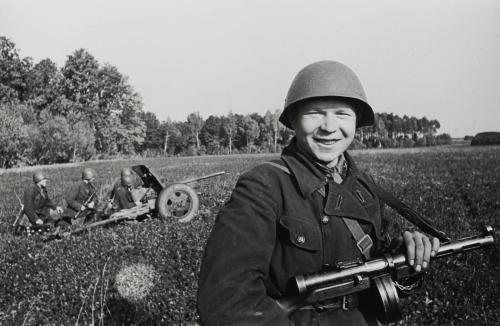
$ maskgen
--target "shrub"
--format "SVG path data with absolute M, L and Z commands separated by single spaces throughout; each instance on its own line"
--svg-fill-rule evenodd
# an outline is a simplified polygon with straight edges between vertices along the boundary
M 449 134 L 445 133 L 441 134 L 436 137 L 436 141 L 437 145 L 444 145 L 451 144 L 451 136 Z

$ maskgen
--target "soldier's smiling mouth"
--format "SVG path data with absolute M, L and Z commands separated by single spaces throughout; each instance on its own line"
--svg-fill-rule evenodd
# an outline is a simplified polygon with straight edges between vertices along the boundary
M 325 145 L 332 145 L 339 141 L 339 139 L 327 139 L 317 138 L 313 138 L 315 142 Z

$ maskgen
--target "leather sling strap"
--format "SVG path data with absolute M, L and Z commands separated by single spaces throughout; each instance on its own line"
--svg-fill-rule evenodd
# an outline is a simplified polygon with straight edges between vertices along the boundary
M 433 236 L 437 238 L 443 242 L 448 242 L 451 240 L 444 232 L 439 230 L 433 226 L 429 220 L 425 218 L 414 210 L 406 205 L 393 195 L 373 182 L 370 183 L 370 184 L 376 195 L 385 203 L 389 206 L 394 209 L 402 216 L 416 226 L 426 233 Z
M 342 218 L 345 224 L 349 230 L 354 239 L 356 243 L 357 247 L 367 261 L 370 257 L 370 250 L 373 245 L 373 241 L 370 236 L 370 235 L 365 233 L 362 228 L 360 224 L 354 219 L 346 218 Z

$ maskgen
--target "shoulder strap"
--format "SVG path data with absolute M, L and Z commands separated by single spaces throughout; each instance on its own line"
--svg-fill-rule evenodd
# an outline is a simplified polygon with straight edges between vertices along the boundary
M 449 242 L 450 238 L 443 232 L 434 227 L 431 222 L 399 200 L 399 199 L 373 182 L 370 182 L 371 187 L 379 198 L 385 203 L 389 206 L 394 209 L 402 216 L 423 231 L 433 236 L 438 238 L 442 241 Z
M 273 166 L 281 170 L 286 173 L 286 174 L 291 175 L 291 171 L 289 170 L 287 166 L 281 163 L 281 164 L 277 162 L 278 160 L 276 160 L 274 161 L 269 161 L 262 163 L 264 164 L 268 164 Z M 282 162 L 282 160 L 280 160 L 278 161 L 281 162 Z

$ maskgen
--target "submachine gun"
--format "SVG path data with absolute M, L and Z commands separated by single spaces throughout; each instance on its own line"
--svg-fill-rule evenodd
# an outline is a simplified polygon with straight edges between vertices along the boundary
M 302 307 L 314 305 L 318 303 L 363 291 L 370 288 L 376 300 L 373 304 L 377 304 L 377 317 L 383 323 L 396 322 L 402 318 L 400 301 L 396 287 L 397 282 L 424 272 L 415 272 L 413 267 L 408 265 L 404 254 L 391 255 L 387 254 L 382 257 L 339 270 L 327 271 L 305 275 L 295 276 L 292 281 L 296 291 L 296 295 L 289 297 L 284 297 L 278 300 L 280 307 L 289 314 Z M 446 243 L 441 246 L 433 259 L 440 258 L 480 248 L 494 243 L 493 228 L 486 226 L 483 234 Z
M 85 208 L 84 212 L 85 211 L 89 210 L 89 209 L 88 205 L 93 201 L 96 196 L 97 195 L 95 189 L 89 196 L 85 202 L 84 201 L 83 205 Z M 83 211 L 82 210 L 78 210 L 78 211 L 75 215 L 73 219 L 77 219 L 81 215 Z

